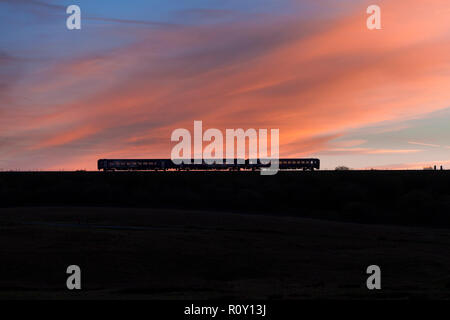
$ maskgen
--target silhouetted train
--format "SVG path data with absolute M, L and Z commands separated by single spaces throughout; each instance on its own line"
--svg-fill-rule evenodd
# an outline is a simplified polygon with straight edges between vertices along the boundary
M 196 164 L 193 160 L 191 164 L 176 164 L 170 159 L 100 159 L 98 162 L 98 169 L 105 171 L 145 171 L 172 170 L 199 170 L 203 171 L 226 170 L 232 171 L 247 170 L 258 170 L 270 167 L 270 164 L 263 164 L 259 159 L 254 161 L 246 160 L 241 163 L 236 160 L 238 159 L 233 159 L 232 163 L 228 163 L 224 158 L 223 163 L 216 163 L 210 164 L 206 162 L 209 160 L 201 160 L 203 162 Z M 279 170 L 309 170 L 320 169 L 320 159 L 309 158 L 307 159 L 279 159 Z

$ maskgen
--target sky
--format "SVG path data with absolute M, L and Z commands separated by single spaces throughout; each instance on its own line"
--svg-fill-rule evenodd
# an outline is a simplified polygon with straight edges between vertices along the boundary
M 321 159 L 321 167 L 328 170 L 343 165 L 356 169 L 420 169 L 432 165 L 450 166 L 450 2 L 446 0 L 230 0 L 132 0 L 124 1 L 102 0 L 0 0 L 0 170 L 95 170 L 98 158 L 169 158 L 174 144 L 170 139 L 173 129 L 184 128 L 193 131 L 193 120 L 202 120 L 204 128 L 280 129 L 280 157 L 316 157 Z M 68 30 L 66 8 L 74 3 L 81 8 L 81 30 Z M 366 8 L 374 3 L 381 8 L 381 30 L 368 30 Z

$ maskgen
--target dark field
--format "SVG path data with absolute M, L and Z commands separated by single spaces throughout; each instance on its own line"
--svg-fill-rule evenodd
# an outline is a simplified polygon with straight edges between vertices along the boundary
M 284 215 L 330 219 L 341 221 L 426 226 L 450 227 L 450 171 L 355 171 L 343 172 L 326 171 L 322 172 L 281 172 L 274 176 L 261 176 L 257 173 L 247 172 L 132 172 L 105 173 L 101 172 L 49 173 L 0 173 L 0 207 L 33 206 L 81 206 L 166 208 L 248 213 Z
M 446 171 L 368 171 L 361 172 L 282 172 L 273 177 L 263 177 L 255 173 L 196 172 L 120 173 L 0 173 L 0 298 L 83 298 L 208 299 L 231 298 L 237 299 L 372 298 L 393 299 L 450 298 L 450 183 L 450 174 Z M 65 286 L 67 265 L 76 264 L 81 267 L 83 291 L 69 292 Z M 372 264 L 380 265 L 382 272 L 382 290 L 376 292 L 365 289 L 366 267 Z

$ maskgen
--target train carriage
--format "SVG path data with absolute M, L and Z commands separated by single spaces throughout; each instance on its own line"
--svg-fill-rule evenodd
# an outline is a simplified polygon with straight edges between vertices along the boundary
M 146 171 L 173 170 L 186 171 L 190 170 L 209 171 L 229 170 L 229 171 L 252 170 L 254 171 L 269 167 L 270 165 L 254 159 L 250 160 L 236 159 L 228 160 L 223 158 L 222 162 L 215 160 L 200 160 L 196 161 L 186 160 L 179 164 L 174 163 L 171 159 L 100 159 L 98 162 L 98 170 L 107 171 Z M 279 159 L 279 170 L 311 170 L 320 169 L 320 159 L 308 158 L 302 159 L 299 158 L 295 159 Z

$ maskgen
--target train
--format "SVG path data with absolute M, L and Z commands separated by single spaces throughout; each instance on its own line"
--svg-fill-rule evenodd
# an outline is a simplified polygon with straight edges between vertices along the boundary
M 248 170 L 255 171 L 270 167 L 270 164 L 263 163 L 258 159 L 253 160 L 245 159 L 231 159 L 231 161 L 225 159 L 221 162 L 216 160 L 212 160 L 184 161 L 188 163 L 175 164 L 171 159 L 100 159 L 98 162 L 98 170 L 103 171 L 165 171 L 169 170 L 184 171 L 196 170 L 199 171 L 217 171 L 221 170 L 234 171 Z M 320 169 L 320 160 L 315 158 L 292 158 L 288 159 L 279 159 L 279 170 L 307 170 L 312 171 Z

